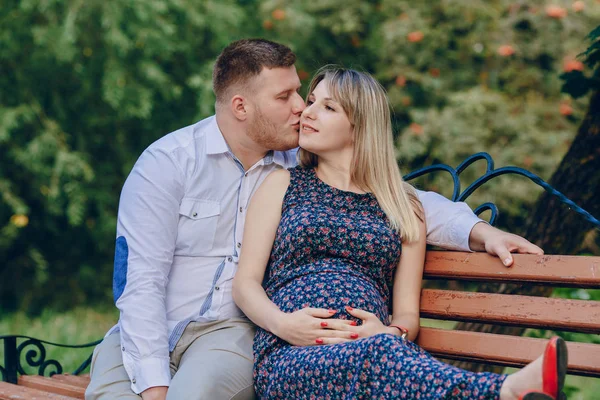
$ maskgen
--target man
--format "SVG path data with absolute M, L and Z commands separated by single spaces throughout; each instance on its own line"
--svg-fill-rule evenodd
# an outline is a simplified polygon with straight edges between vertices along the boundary
M 144 151 L 125 183 L 120 200 L 115 258 L 114 297 L 121 314 L 118 324 L 95 350 L 91 370 L 91 382 L 86 393 L 88 399 L 174 399 L 252 399 L 252 344 L 254 328 L 235 305 L 230 290 L 241 248 L 245 212 L 251 196 L 266 176 L 274 169 L 295 166 L 295 149 L 298 144 L 299 119 L 305 105 L 298 93 L 300 82 L 294 66 L 296 57 L 288 47 L 260 39 L 233 42 L 218 57 L 213 74 L 213 83 L 216 96 L 216 115 L 163 137 Z M 421 192 L 420 197 L 426 212 L 429 242 L 443 247 L 464 250 L 485 250 L 512 264 L 511 251 L 542 253 L 540 249 L 520 237 L 502 232 L 480 221 L 464 203 L 453 203 L 434 193 Z

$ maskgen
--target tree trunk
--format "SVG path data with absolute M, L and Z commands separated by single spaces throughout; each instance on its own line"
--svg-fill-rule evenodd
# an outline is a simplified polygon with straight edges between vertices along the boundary
M 600 134 L 600 90 L 592 94 L 588 111 L 570 148 L 549 182 L 557 190 L 597 218 L 600 213 Z M 581 246 L 587 233 L 593 229 L 593 225 L 571 210 L 554 196 L 544 192 L 537 201 L 524 237 L 543 248 L 547 254 L 574 254 Z M 547 296 L 551 294 L 552 288 L 530 285 L 495 285 L 485 284 L 480 286 L 479 291 L 540 296 Z M 459 323 L 456 329 L 461 330 L 518 335 L 523 335 L 525 328 L 499 326 L 476 323 Z M 454 365 L 471 370 L 501 372 L 503 368 L 465 362 L 455 362 Z

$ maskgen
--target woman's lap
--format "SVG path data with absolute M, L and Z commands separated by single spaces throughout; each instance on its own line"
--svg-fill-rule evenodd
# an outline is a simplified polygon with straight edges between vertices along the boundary
M 256 388 L 260 398 L 323 398 L 327 399 L 362 398 L 454 398 L 496 399 L 505 376 L 486 373 L 478 374 L 462 370 L 439 361 L 414 343 L 393 335 L 377 335 L 372 337 L 336 345 L 299 347 L 295 346 L 284 346 L 273 351 L 257 373 Z

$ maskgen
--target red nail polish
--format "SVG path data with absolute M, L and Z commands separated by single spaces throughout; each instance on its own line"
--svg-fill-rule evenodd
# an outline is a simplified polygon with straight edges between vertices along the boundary
M 319 338 L 314 341 L 318 344 L 323 344 L 323 339 L 322 339 Z
M 331 314 L 335 314 L 336 312 L 336 310 L 331 310 L 331 309 L 327 311 Z
M 350 306 L 347 306 L 344 308 L 348 311 L 352 311 L 354 309 Z
M 327 327 L 328 325 L 328 323 L 324 321 L 320 323 L 321 327 Z
M 351 333 L 350 337 L 353 339 L 359 338 L 357 337 L 360 336 L 356 333 Z
M 355 326 L 357 326 L 357 322 L 356 321 L 352 321 L 351 320 L 350 325 Z

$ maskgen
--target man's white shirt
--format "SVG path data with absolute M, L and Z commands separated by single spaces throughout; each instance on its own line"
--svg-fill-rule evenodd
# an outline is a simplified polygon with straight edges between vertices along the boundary
M 137 161 L 123 187 L 119 205 L 113 289 L 116 304 L 121 313 L 118 325 L 107 333 L 120 330 L 124 365 L 132 383 L 132 391 L 139 393 L 152 386 L 168 386 L 171 380 L 169 356 L 189 321 L 206 322 L 244 316 L 233 300 L 231 286 L 243 240 L 244 219 L 250 199 L 267 175 L 276 169 L 296 166 L 296 150 L 271 152 L 246 171 L 230 150 L 213 116 L 164 136 L 146 149 Z M 451 249 L 469 251 L 469 234 L 476 223 L 480 221 L 465 203 L 453 203 L 437 193 L 419 191 L 419 197 L 425 209 L 429 243 Z

